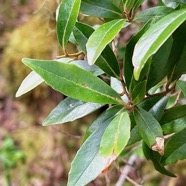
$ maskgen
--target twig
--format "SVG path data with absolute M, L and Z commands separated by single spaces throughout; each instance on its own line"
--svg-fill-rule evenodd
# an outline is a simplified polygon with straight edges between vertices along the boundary
M 126 165 L 122 171 L 120 172 L 122 172 L 116 184 L 116 186 L 122 186 L 127 178 L 126 178 L 130 171 L 131 171 L 132 167 L 128 165 Z M 132 155 L 128 161 L 128 164 L 133 165 L 135 161 L 137 158 L 137 156 L 136 155 Z
M 126 179 L 135 186 L 143 186 L 139 184 L 130 178 L 131 177 L 126 176 Z

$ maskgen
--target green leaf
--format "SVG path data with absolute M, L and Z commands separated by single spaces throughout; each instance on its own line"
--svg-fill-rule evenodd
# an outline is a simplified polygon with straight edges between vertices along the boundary
M 152 149 L 159 152 L 161 155 L 162 153 L 163 155 L 164 147 L 162 144 L 163 141 L 164 143 L 163 134 L 163 133 L 160 125 L 156 119 L 149 113 L 139 107 L 134 110 L 134 116 L 136 123 L 138 127 L 139 132 L 141 136 L 147 145 Z
M 169 96 L 166 96 L 164 97 L 155 104 L 149 111 L 158 122 L 161 118 L 166 107 L 168 100 Z
M 127 144 L 128 141 L 130 137 L 130 119 L 128 114 L 127 111 L 123 111 L 123 112 L 117 115 L 111 122 L 106 129 L 103 135 L 100 146 L 100 155 L 105 157 L 113 155 L 113 154 L 117 156 L 119 155 Z
M 186 128 L 172 136 L 168 141 L 165 146 L 165 153 L 162 159 L 163 164 L 166 165 L 170 164 L 175 163 L 179 160 L 182 160 L 186 158 Z
M 82 0 L 81 7 L 80 11 L 84 14 L 92 16 L 95 16 L 103 18 L 120 18 L 122 17 L 122 13 L 120 9 L 112 3 L 110 1 L 106 1 L 94 0 L 95 1 L 89 0 Z
M 130 134 L 130 138 L 127 144 L 127 146 L 129 146 L 141 140 L 142 139 L 140 133 L 139 135 L 138 126 L 134 126 L 136 127 L 132 127 L 134 128 L 132 129 Z
M 145 1 L 143 0 L 136 0 L 133 6 L 132 10 L 133 12 L 138 9 L 136 8 L 140 8 L 138 7 Z
M 80 186 L 85 185 L 87 184 L 98 176 L 105 168 L 109 166 L 109 165 L 114 159 L 114 157 L 109 159 L 110 158 L 105 158 L 100 156 L 98 152 L 99 152 L 99 148 L 101 139 L 104 132 L 106 128 L 109 124 L 111 120 L 106 120 L 102 125 L 95 130 L 86 140 L 78 151 L 71 165 L 71 168 L 69 174 L 68 182 L 67 186 Z
M 96 60 L 95 64 L 101 68 L 104 72 L 111 76 L 116 77 L 120 77 L 120 71 L 118 62 L 111 48 L 107 45 L 101 54 L 101 56 Z M 77 42 L 81 49 L 85 54 L 87 54 L 86 49 L 86 44 L 90 36 L 94 31 L 95 30 L 91 27 L 85 24 L 78 22 L 76 24 L 73 32 Z
M 38 74 L 33 71 L 22 81 L 22 82 L 17 92 L 16 93 L 16 97 L 22 96 L 24 94 L 28 92 L 33 89 L 39 85 L 44 81 Z
M 102 25 L 97 29 L 94 32 L 90 37 L 88 40 L 87 45 L 86 43 L 87 53 L 88 62 L 90 65 L 94 64 L 97 59 L 100 55 L 103 50 L 106 46 L 108 44 L 112 41 L 122 28 L 125 22 L 125 20 L 121 19 L 117 19 L 119 20 L 115 20 L 105 23 Z
M 158 50 L 165 42 L 170 36 L 186 19 L 186 9 L 181 9 L 169 14 L 161 19 L 157 22 L 142 36 L 138 42 L 135 47 L 132 62 L 133 60 L 134 70 L 134 76 L 136 80 L 138 80 L 140 75 L 140 73 L 147 61 L 152 55 L 158 51 Z
M 181 80 L 180 79 L 177 83 L 177 87 L 179 87 L 179 88 L 183 93 L 185 98 L 186 96 L 186 82 Z
M 147 81 L 145 81 L 147 80 L 143 81 L 136 85 L 136 86 L 132 92 L 132 99 L 134 103 L 134 104 L 138 104 L 142 101 L 145 96 L 146 92 L 146 85 Z
M 136 15 L 134 19 L 135 21 L 146 22 L 150 20 L 151 19 L 154 21 L 152 22 L 156 22 L 160 19 L 174 11 L 172 8 L 170 8 L 163 6 L 156 6 L 158 7 L 149 8 L 145 10 L 140 12 Z
M 89 114 L 102 107 L 103 106 L 102 104 L 94 103 L 88 103 L 74 99 L 70 98 L 66 98 L 66 99 L 60 102 L 52 111 L 46 119 L 44 120 L 43 125 L 45 126 L 55 124 L 59 124 L 67 122 L 71 122 L 79 118 L 81 118 Z
M 168 62 L 169 57 L 171 49 L 173 42 L 173 40 L 171 36 L 161 47 L 152 58 L 152 60 L 149 73 L 148 75 L 147 86 L 147 90 L 154 86 L 161 81 L 165 77 L 169 74 L 171 68 L 169 63 Z
M 135 0 L 124 0 L 124 8 L 125 12 L 127 10 L 129 13 L 130 11 L 133 7 L 135 2 Z
M 88 137 L 89 136 L 102 125 L 105 121 L 110 120 L 110 121 L 113 120 L 113 119 L 118 112 L 124 107 L 120 105 L 115 105 L 117 106 L 114 106 L 108 109 L 101 114 L 90 126 L 87 130 L 83 141 L 85 141 Z
M 107 103 L 119 104 L 117 100 L 121 99 L 119 95 L 110 87 L 104 82 L 90 73 L 72 64 L 61 63 L 56 61 L 50 60 L 41 60 L 24 58 L 23 61 L 26 65 L 32 69 L 42 77 L 46 82 L 49 85 L 53 88 L 70 97 L 88 102 Z
M 73 31 L 73 27 L 75 26 L 76 20 L 79 12 L 81 1 L 82 0 L 62 0 L 59 9 L 57 16 L 57 26 L 56 31 L 57 29 L 57 35 L 59 43 L 62 47 L 65 52 L 65 50 L 66 46 L 72 31 Z
M 151 21 L 147 22 L 137 34 L 132 37 L 126 47 L 125 57 L 124 64 L 124 72 L 126 84 L 128 89 L 129 89 L 133 76 L 133 70 L 134 68 L 132 64 L 132 59 L 134 48 L 136 44 L 142 35 L 148 30 L 151 25 Z
M 168 134 L 178 132 L 185 128 L 186 126 L 186 105 L 180 105 L 182 106 L 177 106 L 169 109 L 163 114 L 161 119 L 160 121 L 160 125 L 161 123 L 162 127 L 164 134 Z
M 180 3 L 186 4 L 186 1 L 184 0 L 162 0 L 163 3 L 167 6 L 172 8 L 176 8 Z
M 143 150 L 143 152 L 147 160 L 151 160 L 153 163 L 155 169 L 159 172 L 165 175 L 172 177 L 176 177 L 176 176 L 167 170 L 165 168 L 160 162 L 160 158 L 161 158 L 159 154 L 158 153 L 153 151 L 143 142 L 142 146 Z

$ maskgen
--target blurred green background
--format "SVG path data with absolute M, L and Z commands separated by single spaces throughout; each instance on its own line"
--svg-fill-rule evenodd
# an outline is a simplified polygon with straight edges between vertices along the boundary
M 49 113 L 64 97 L 64 96 L 48 87 L 47 85 L 43 84 L 34 90 L 20 98 L 15 99 L 15 93 L 24 77 L 31 71 L 20 62 L 23 57 L 43 59 L 52 59 L 62 54 L 62 50 L 59 48 L 55 32 L 55 11 L 60 1 L 58 0 L 37 0 L 33 1 L 25 0 L 0 0 L 0 176 L 0 186 L 8 185 L 21 186 L 65 186 L 67 181 L 70 164 L 81 143 L 82 138 L 86 129 L 101 111 L 101 110 L 75 122 L 66 124 L 46 127 L 42 127 L 41 123 Z M 182 161 L 175 166 L 169 167 L 179 176 L 176 178 L 171 178 L 161 175 L 154 170 L 152 163 L 145 161 L 140 146 L 133 154 L 134 159 L 133 164 L 134 166 L 129 169 L 129 177 L 138 182 L 144 182 L 145 185 L 154 186 L 158 185 L 163 186 L 182 186 L 186 185 L 186 162 Z M 108 172 L 102 175 L 97 179 L 88 185 L 93 186 L 115 185 L 121 174 L 121 170 L 126 168 L 127 161 L 131 159 L 131 153 L 129 155 L 119 159 L 110 167 Z M 124 43 L 128 40 L 135 29 L 127 31 L 123 38 Z M 93 17 L 88 19 L 85 17 L 79 17 L 90 24 L 96 23 L 97 19 Z M 75 51 L 75 47 L 69 44 L 68 51 L 72 52 Z M 147 5 L 155 5 L 158 1 L 148 1 Z M 126 181 L 123 185 L 133 185 Z

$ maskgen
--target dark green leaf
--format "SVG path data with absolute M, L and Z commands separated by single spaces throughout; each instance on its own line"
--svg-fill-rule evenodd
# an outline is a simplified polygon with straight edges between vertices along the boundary
M 81 1 L 82 0 L 63 0 L 60 5 L 59 8 L 57 16 L 57 34 L 59 43 L 62 47 L 64 51 L 66 47 L 66 46 L 74 26 L 76 22 L 77 17 L 79 12 Z
M 176 176 L 167 170 L 165 168 L 160 162 L 160 158 L 161 158 L 159 154 L 158 153 L 153 151 L 143 142 L 143 147 L 142 145 L 143 151 L 143 152 L 147 160 L 151 160 L 153 163 L 155 169 L 159 172 L 165 175 L 173 177 L 177 177 Z
M 143 0 L 136 0 L 134 4 L 132 9 L 133 11 L 134 12 L 138 7 L 139 9 L 139 6 L 145 1 Z
M 154 23 L 155 22 L 162 18 L 175 10 L 171 9 L 173 8 L 169 8 L 164 6 L 156 6 L 158 7 L 149 8 L 145 10 L 140 12 L 136 15 L 134 19 L 135 21 L 146 22 L 151 19 L 153 19 Z
M 104 72 L 111 76 L 116 77 L 120 77 L 120 71 L 119 67 L 118 62 L 113 52 L 110 47 L 108 44 L 101 54 L 101 56 L 96 60 L 95 64 L 101 68 Z M 75 27 L 74 30 L 74 35 L 76 39 L 78 44 L 83 52 L 86 54 L 86 44 L 90 36 L 94 31 L 95 30 L 91 27 L 82 23 L 78 22 L 77 22 Z
M 132 62 L 133 60 L 134 70 L 134 76 L 136 80 L 138 80 L 140 76 L 141 71 L 145 65 L 147 61 L 152 55 L 158 51 L 158 50 L 165 42 L 170 36 L 186 19 L 186 9 L 181 9 L 169 14 L 161 19 L 157 22 L 142 36 L 138 42 L 135 47 Z
M 61 63 L 56 61 L 48 60 L 38 60 L 23 58 L 23 62 L 41 76 L 46 82 L 48 84 L 53 88 L 68 96 L 73 98 L 78 99 L 89 102 L 108 103 L 113 103 L 118 104 L 117 98 L 119 100 L 121 99 L 119 95 L 110 87 L 104 82 L 90 73 L 72 64 Z
M 95 16 L 103 18 L 120 18 L 122 17 L 122 13 L 120 9 L 111 2 L 110 1 L 106 1 L 94 0 L 95 1 L 89 0 L 82 0 L 81 7 L 81 9 L 80 9 L 83 14 L 86 14 L 91 16 Z
M 144 80 L 146 81 L 143 81 L 136 85 L 136 86 L 132 92 L 132 99 L 134 103 L 135 104 L 139 104 L 143 99 L 146 93 L 146 82 L 148 81 Z
M 130 137 L 130 125 L 131 125 L 129 116 L 127 112 L 128 111 L 123 111 L 114 118 L 108 126 L 105 131 L 102 138 L 100 146 L 100 155 L 106 157 L 113 155 L 113 154 L 117 156 L 119 155 L 127 144 L 128 141 Z
M 66 99 L 60 102 L 57 107 L 56 106 L 45 120 L 44 119 L 43 125 L 45 126 L 53 124 L 59 124 L 67 122 L 71 122 L 79 118 L 81 118 L 93 112 L 103 106 L 102 104 L 94 103 L 88 103 L 74 99 L 70 98 L 66 98 Z
M 139 107 L 134 110 L 134 115 L 135 121 L 138 127 L 139 132 L 142 138 L 149 147 L 154 150 L 160 152 L 158 153 L 163 154 L 164 148 L 164 147 L 162 144 L 163 141 L 164 143 L 163 134 L 163 133 L 160 125 L 156 119 L 149 113 Z
M 182 92 L 183 92 L 185 98 L 186 96 L 186 82 L 181 80 L 180 79 L 177 83 L 177 85 Z
M 168 141 L 165 146 L 165 153 L 162 159 L 162 161 L 164 164 L 165 165 L 175 163 L 179 160 L 181 160 L 186 159 L 186 128 L 172 136 Z
M 93 33 L 89 38 L 87 44 L 86 43 L 87 53 L 88 63 L 91 65 L 95 63 L 97 59 L 100 55 L 106 46 L 108 44 L 112 41 L 122 28 L 124 26 L 125 20 L 123 19 L 117 19 L 119 20 L 115 20 L 105 23 L 98 28 Z
M 138 126 L 135 126 L 131 131 L 130 138 L 128 142 L 127 146 L 129 146 L 141 140 L 142 139 L 140 133 L 139 135 Z

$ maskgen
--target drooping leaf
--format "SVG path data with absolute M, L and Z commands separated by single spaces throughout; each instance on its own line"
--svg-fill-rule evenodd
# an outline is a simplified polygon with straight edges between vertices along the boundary
M 138 42 L 135 47 L 132 62 L 133 60 L 134 70 L 134 76 L 136 80 L 138 80 L 140 75 L 140 73 L 147 61 L 152 55 L 158 51 L 158 50 L 165 42 L 170 36 L 186 19 L 186 9 L 181 9 L 169 14 L 161 19 L 157 22 L 142 36 Z
M 134 68 L 132 64 L 132 57 L 134 48 L 136 44 L 139 39 L 149 28 L 151 24 L 151 21 L 147 22 L 137 34 L 132 37 L 126 47 L 125 57 L 124 64 L 124 72 L 126 84 L 128 89 L 129 89 L 131 82 L 131 81 L 133 77 L 133 70 Z
M 119 67 L 118 62 L 113 52 L 110 47 L 110 46 L 107 45 L 101 54 L 101 56 L 96 60 L 95 64 L 100 67 L 103 71 L 109 75 L 118 78 L 116 77 L 120 77 L 120 71 Z M 85 54 L 87 54 L 86 49 L 86 44 L 90 36 L 94 31 L 95 30 L 91 27 L 85 24 L 78 22 L 77 22 L 73 32 L 77 42 L 81 49 Z
M 115 105 L 117 106 L 114 106 L 108 109 L 101 114 L 90 126 L 87 130 L 83 141 L 85 141 L 88 137 L 89 136 L 102 125 L 105 121 L 110 119 L 110 122 L 113 118 L 114 120 L 115 115 L 124 107 L 120 105 Z
M 153 163 L 155 169 L 159 172 L 165 175 L 172 177 L 177 177 L 172 173 L 170 172 L 166 169 L 165 168 L 161 163 L 160 160 L 161 156 L 156 152 L 152 151 L 146 144 L 146 143 L 143 142 L 142 144 L 143 152 L 147 160 L 151 160 Z
M 86 102 L 70 98 L 66 98 L 66 99 L 60 102 L 52 111 L 46 119 L 44 120 L 43 125 L 45 126 L 55 124 L 59 124 L 67 122 L 71 122 L 79 118 L 81 118 L 93 112 L 103 106 L 102 104 Z
M 112 120 L 108 119 L 91 134 L 83 144 L 79 150 L 78 151 L 71 165 L 71 168 L 69 174 L 68 182 L 67 186 L 80 186 L 85 185 L 87 184 L 98 176 L 105 168 L 109 166 L 109 165 L 115 158 L 116 157 L 105 158 L 100 156 L 99 153 L 99 148 L 101 139 L 104 132 L 106 128 Z
M 92 16 L 95 16 L 103 18 L 120 18 L 122 17 L 122 13 L 120 9 L 111 2 L 110 1 L 106 1 L 94 0 L 95 1 L 89 0 L 82 0 L 81 7 L 80 11 L 84 14 Z
M 142 138 L 149 147 L 155 151 L 157 151 L 162 155 L 164 151 L 164 144 L 163 133 L 160 125 L 156 119 L 149 113 L 139 107 L 134 110 L 134 116 L 136 123 L 138 127 L 139 132 Z
M 118 104 L 117 100 L 121 99 L 119 95 L 110 87 L 104 82 L 90 73 L 72 64 L 61 63 L 56 61 L 50 60 L 37 60 L 25 58 L 24 57 L 23 62 L 41 76 L 46 82 L 48 84 L 53 88 L 68 96 L 73 98 L 78 99 L 89 102 L 106 103 L 113 103 Z
M 162 18 L 175 10 L 171 9 L 173 8 L 169 8 L 164 6 L 156 6 L 158 7 L 149 8 L 145 10 L 140 12 L 136 15 L 134 19 L 135 21 L 146 22 L 150 20 L 151 19 L 153 19 L 154 23 L 155 22 Z
M 22 81 L 22 82 L 17 92 L 16 93 L 16 97 L 22 96 L 24 94 L 28 92 L 33 89 L 39 85 L 43 82 L 45 81 L 38 75 L 38 74 L 33 71 Z
M 185 128 L 186 128 L 186 105 L 180 105 L 182 106 L 177 106 L 169 109 L 163 114 L 161 119 L 160 121 L 160 125 L 161 123 L 162 127 L 164 134 L 168 134 L 178 132 Z
M 186 96 L 186 82 L 181 80 L 180 79 L 177 83 L 177 87 L 179 87 L 179 88 L 183 93 L 185 98 Z
M 57 33 L 58 41 L 61 46 L 62 46 L 63 50 L 65 50 L 66 46 L 74 26 L 76 22 L 77 17 L 79 12 L 81 1 L 82 0 L 63 0 L 60 5 L 59 8 L 57 16 L 57 30 L 56 28 Z
M 103 135 L 100 146 L 100 151 L 99 151 L 101 156 L 106 157 L 113 155 L 113 154 L 117 156 L 119 155 L 127 144 L 128 141 L 130 137 L 130 119 L 128 114 L 127 111 L 123 111 L 123 112 L 117 115 L 111 122 L 106 129 Z
M 172 136 L 168 141 L 165 146 L 165 153 L 162 159 L 163 164 L 166 165 L 170 164 L 175 163 L 179 160 L 182 160 L 186 158 L 186 128 Z
M 105 23 L 99 27 L 99 28 L 95 30 L 91 36 L 90 36 L 86 45 L 87 50 L 87 54 L 88 62 L 90 65 L 94 64 L 97 59 L 100 55 L 103 50 L 106 46 L 108 44 L 112 41 L 119 32 L 123 26 L 125 22 L 125 20 L 123 19 L 118 19 L 116 20 L 115 20 Z
M 146 85 L 147 81 L 145 81 L 147 80 L 143 81 L 136 85 L 136 86 L 132 92 L 132 99 L 134 103 L 135 104 L 139 104 L 143 99 L 146 93 Z

